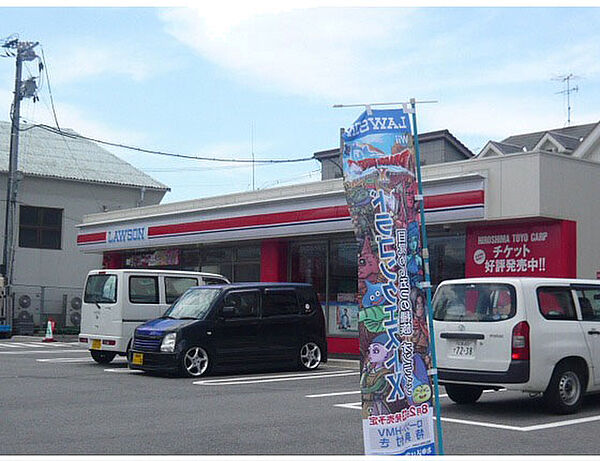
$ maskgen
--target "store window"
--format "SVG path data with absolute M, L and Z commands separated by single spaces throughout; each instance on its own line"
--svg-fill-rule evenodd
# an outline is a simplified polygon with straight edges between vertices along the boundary
M 327 301 L 326 293 L 327 259 L 327 241 L 318 241 L 314 242 L 304 242 L 292 244 L 290 253 L 291 263 L 291 282 L 306 283 L 312 284 L 317 294 L 319 301 L 322 305 L 326 305 Z
M 454 235 L 444 235 L 440 236 L 432 235 L 428 235 L 428 244 L 430 256 L 430 270 L 431 282 L 433 286 L 432 292 L 441 281 L 450 279 L 465 278 L 465 233 Z
M 200 250 L 201 271 L 221 274 L 233 282 L 255 282 L 260 281 L 260 262 L 261 254 L 259 245 L 247 245 L 239 247 L 207 247 Z
M 23 248 L 54 249 L 61 249 L 62 227 L 62 209 L 26 206 L 20 206 L 19 215 L 19 246 Z
M 329 251 L 329 278 L 328 301 L 328 331 L 331 335 L 355 337 L 358 333 L 358 304 L 357 300 L 358 284 L 358 256 L 358 245 L 355 239 L 330 240 Z

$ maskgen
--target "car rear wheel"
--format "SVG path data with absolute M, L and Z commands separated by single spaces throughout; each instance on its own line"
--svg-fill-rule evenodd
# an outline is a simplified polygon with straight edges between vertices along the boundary
M 483 392 L 483 388 L 475 386 L 470 385 L 452 384 L 445 384 L 445 388 L 449 398 L 453 401 L 458 404 L 470 404 L 475 403 L 479 399 Z
M 208 352 L 203 348 L 199 346 L 193 346 L 186 351 L 183 355 L 181 365 L 181 369 L 184 375 L 190 377 L 199 377 L 208 374 L 211 364 Z
M 320 346 L 314 342 L 308 342 L 303 344 L 299 351 L 298 364 L 301 369 L 306 370 L 313 370 L 317 368 L 321 364 L 322 358 L 322 354 Z
M 561 414 L 568 414 L 577 412 L 581 406 L 584 394 L 584 382 L 581 371 L 569 364 L 564 364 L 557 367 L 553 374 L 547 389 L 544 393 L 544 399 L 547 407 L 556 413 Z
M 95 361 L 100 364 L 107 364 L 111 362 L 117 354 L 115 352 L 103 351 L 92 350 L 90 352 L 93 359 Z

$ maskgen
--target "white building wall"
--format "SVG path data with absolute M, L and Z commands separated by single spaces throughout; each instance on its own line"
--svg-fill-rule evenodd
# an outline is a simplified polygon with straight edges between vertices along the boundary
M 451 176 L 462 176 L 475 173 L 479 174 L 486 178 L 486 220 L 512 219 L 535 216 L 539 215 L 540 207 L 539 154 L 520 154 L 513 157 L 495 157 L 469 160 L 423 167 L 422 176 L 424 181 Z
M 596 272 L 600 270 L 600 164 L 591 161 L 567 158 L 559 154 L 541 154 L 540 178 L 542 182 L 541 191 L 541 214 L 545 216 L 573 220 L 577 222 L 577 276 L 583 278 L 596 278 Z
M 101 267 L 102 255 L 87 255 L 78 250 L 76 243 L 77 231 L 76 225 L 81 223 L 83 215 L 100 211 L 105 207 L 110 210 L 138 207 L 140 199 L 140 189 L 136 188 L 34 177 L 27 176 L 19 184 L 18 197 L 19 205 L 59 208 L 63 208 L 62 250 L 18 248 L 18 205 L 15 226 L 15 257 L 13 279 L 13 284 L 70 287 L 81 288 L 88 270 Z M 159 203 L 165 192 L 146 189 L 143 203 L 147 205 Z M 0 210 L 0 236 L 4 234 L 5 204 L 5 195 L 2 194 Z M 6 174 L 0 176 L 0 191 L 5 194 L 6 186 Z

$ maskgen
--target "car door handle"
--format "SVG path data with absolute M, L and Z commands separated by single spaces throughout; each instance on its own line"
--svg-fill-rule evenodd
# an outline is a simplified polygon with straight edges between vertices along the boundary
M 484 335 L 483 334 L 473 333 L 451 332 L 444 332 L 440 334 L 440 337 L 446 339 L 461 339 L 480 340 L 484 339 Z
M 596 330 L 590 330 L 586 333 L 588 333 L 588 335 L 600 335 L 600 331 Z

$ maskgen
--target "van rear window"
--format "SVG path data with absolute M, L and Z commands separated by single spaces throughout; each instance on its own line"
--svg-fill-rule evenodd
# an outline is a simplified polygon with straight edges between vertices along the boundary
M 117 297 L 116 293 L 117 279 L 116 275 L 109 275 L 103 274 L 101 275 L 91 275 L 88 277 L 84 292 L 84 302 L 89 303 L 94 303 L 98 302 L 105 303 L 115 303 Z
M 452 284 L 440 286 L 436 292 L 433 301 L 434 319 L 442 321 L 481 322 L 491 322 L 505 320 L 514 316 L 516 311 L 516 296 L 514 287 L 508 284 L 494 283 L 479 283 L 475 284 Z

